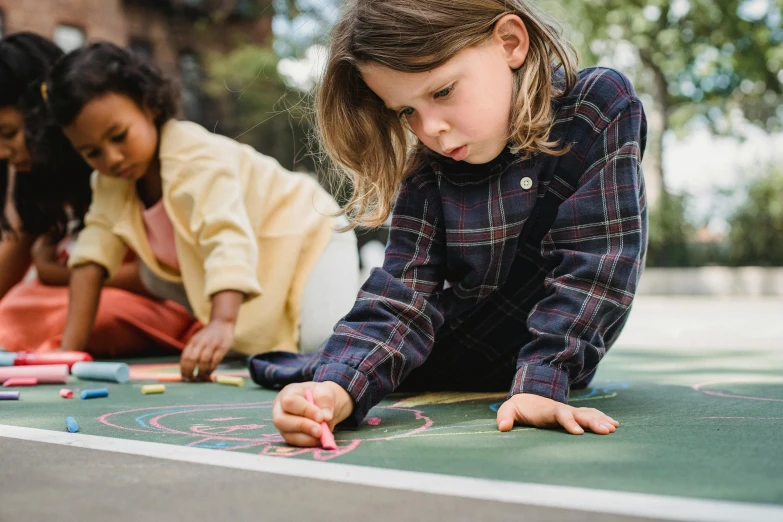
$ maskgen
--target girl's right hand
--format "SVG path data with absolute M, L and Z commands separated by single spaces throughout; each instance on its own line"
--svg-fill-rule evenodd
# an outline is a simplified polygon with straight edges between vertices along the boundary
M 325 421 L 331 430 L 350 415 L 353 410 L 353 399 L 344 388 L 334 382 L 310 382 L 290 384 L 283 388 L 275 399 L 273 406 L 273 423 L 288 444 L 306 447 L 318 446 L 320 442 L 321 429 L 320 422 Z M 308 388 L 312 390 L 315 404 L 308 402 L 304 395 L 304 390 Z

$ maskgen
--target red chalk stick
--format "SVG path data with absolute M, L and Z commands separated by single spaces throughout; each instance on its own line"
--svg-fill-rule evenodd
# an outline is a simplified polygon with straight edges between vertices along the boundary
M 64 388 L 59 391 L 59 395 L 63 398 L 68 399 L 72 399 L 73 397 L 73 390 L 67 389 Z
M 322 421 L 320 424 L 322 429 L 320 440 L 321 444 L 324 449 L 331 450 L 336 450 L 337 446 L 335 440 L 331 431 L 327 423 Z M 311 404 L 315 404 L 313 395 L 312 390 L 308 388 L 304 392 L 305 397 Z
M 74 351 L 64 351 L 62 352 L 50 352 L 30 354 L 23 352 L 19 352 L 14 362 L 14 366 L 66 364 L 70 367 L 77 362 L 89 362 L 94 361 L 90 353 Z
M 38 384 L 38 379 L 35 377 L 14 377 L 6 380 L 3 384 L 4 387 L 27 386 L 34 386 Z

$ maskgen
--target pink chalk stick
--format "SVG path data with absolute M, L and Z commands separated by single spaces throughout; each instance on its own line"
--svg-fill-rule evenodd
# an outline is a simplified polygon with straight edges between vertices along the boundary
M 20 352 L 14 362 L 15 366 L 36 365 L 45 365 L 66 364 L 70 367 L 77 362 L 90 362 L 94 360 L 89 353 L 73 351 L 67 352 L 49 352 L 30 354 L 24 352 Z
M 161 374 L 156 377 L 157 382 L 181 382 L 182 380 L 182 376 L 178 374 Z
M 72 399 L 73 397 L 73 390 L 67 389 L 62 389 L 59 391 L 59 395 L 63 398 L 68 399 Z
M 3 384 L 4 387 L 25 386 L 34 386 L 38 384 L 38 379 L 34 377 L 14 377 L 6 380 Z
M 14 378 L 36 378 L 39 384 L 66 384 L 69 373 L 69 368 L 67 364 L 60 364 L 58 365 L 42 365 L 26 366 L 0 367 L 0 383 L 4 383 L 6 380 Z
M 320 441 L 323 448 L 329 450 L 336 450 L 337 446 L 331 430 L 326 422 L 321 422 L 320 424 L 322 429 L 321 434 Z M 311 404 L 315 404 L 313 395 L 312 390 L 308 388 L 304 392 L 305 397 Z

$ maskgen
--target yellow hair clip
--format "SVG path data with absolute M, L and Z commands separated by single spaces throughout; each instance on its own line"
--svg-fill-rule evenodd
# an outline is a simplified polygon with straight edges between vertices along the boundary
M 40 90 L 42 98 L 44 101 L 48 101 L 48 87 L 46 82 L 42 82 L 41 87 L 40 85 Z

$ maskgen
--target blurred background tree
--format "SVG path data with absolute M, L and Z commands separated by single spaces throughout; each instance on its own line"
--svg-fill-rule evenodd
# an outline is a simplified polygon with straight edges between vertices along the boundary
M 336 14 L 336 2 L 320 0 L 272 0 L 262 9 L 259 1 L 257 9 L 274 13 L 272 24 L 274 39 L 267 45 L 244 44 L 227 53 L 209 52 L 206 60 L 207 78 L 204 84 L 205 93 L 221 101 L 224 120 L 216 123 L 218 131 L 231 136 L 277 159 L 286 168 L 314 173 L 318 173 L 317 147 L 312 140 L 312 93 L 317 75 L 314 70 L 318 65 L 320 45 L 325 41 Z
M 617 67 L 630 74 L 639 93 L 648 97 L 647 110 L 650 128 L 647 156 L 646 174 L 655 198 L 665 186 L 663 154 L 663 134 L 668 130 L 683 131 L 687 123 L 697 118 L 709 124 L 715 133 L 732 133 L 732 113 L 739 110 L 746 120 L 769 131 L 778 130 L 783 122 L 782 96 L 783 76 L 783 29 L 781 25 L 781 0 L 564 0 L 559 2 L 568 22 L 569 36 L 579 47 L 583 65 L 604 64 Z
M 664 136 L 669 130 L 684 135 L 693 121 L 705 125 L 716 135 L 743 135 L 747 122 L 769 132 L 779 131 L 783 125 L 783 29 L 781 25 L 782 0 L 563 0 L 556 4 L 546 3 L 555 15 L 565 20 L 569 37 L 579 48 L 583 66 L 601 64 L 615 67 L 630 75 L 645 104 L 649 126 L 648 146 L 644 164 L 650 204 L 650 266 L 686 266 L 704 261 L 703 257 L 689 254 L 696 228 L 688 215 L 687 198 L 667 193 L 664 153 Z M 730 241 L 737 241 L 738 235 L 732 231 Z M 751 258 L 745 257 L 743 262 L 752 263 Z M 777 264 L 783 264 L 783 258 L 778 257 Z
M 707 219 L 692 214 L 693 196 L 667 191 L 664 142 L 665 135 L 687 136 L 695 124 L 708 129 L 714 135 L 743 137 L 749 124 L 766 132 L 779 132 L 783 126 L 783 53 L 782 0 L 542 0 L 542 6 L 565 24 L 567 37 L 579 47 L 582 66 L 603 65 L 617 68 L 630 76 L 645 105 L 650 128 L 644 164 L 650 207 L 650 239 L 648 266 L 689 266 L 714 263 L 754 264 L 753 257 L 758 255 L 758 263 L 783 265 L 783 255 L 761 256 L 756 246 L 771 243 L 751 238 L 774 236 L 774 220 L 762 220 L 762 202 L 758 187 L 774 187 L 774 180 L 747 182 L 733 192 L 731 203 L 739 209 L 734 213 L 722 207 L 725 234 L 705 234 Z M 272 23 L 274 39 L 268 46 L 244 45 L 226 54 L 213 54 L 208 58 L 206 91 L 230 109 L 230 121 L 220 121 L 219 130 L 277 158 L 287 168 L 311 171 L 322 177 L 323 167 L 313 158 L 318 149 L 311 140 L 311 94 L 326 53 L 324 43 L 338 13 L 339 0 L 273 0 L 264 7 L 275 12 Z M 758 174 L 748 173 L 748 180 L 758 180 Z M 753 212 L 759 213 L 753 228 Z
M 261 152 L 275 158 L 287 169 L 314 172 L 315 166 L 308 143 L 311 128 L 308 117 L 308 93 L 288 86 L 278 71 L 279 58 L 271 46 L 262 46 L 245 44 L 226 54 L 209 53 L 206 58 L 208 77 L 204 85 L 205 92 L 220 101 L 223 106 L 222 114 L 229 121 L 215 122 L 222 132 L 252 146 Z
M 783 168 L 778 166 L 771 169 L 769 174 L 750 183 L 746 198 L 729 219 L 730 227 L 728 261 L 733 265 L 783 266 Z

